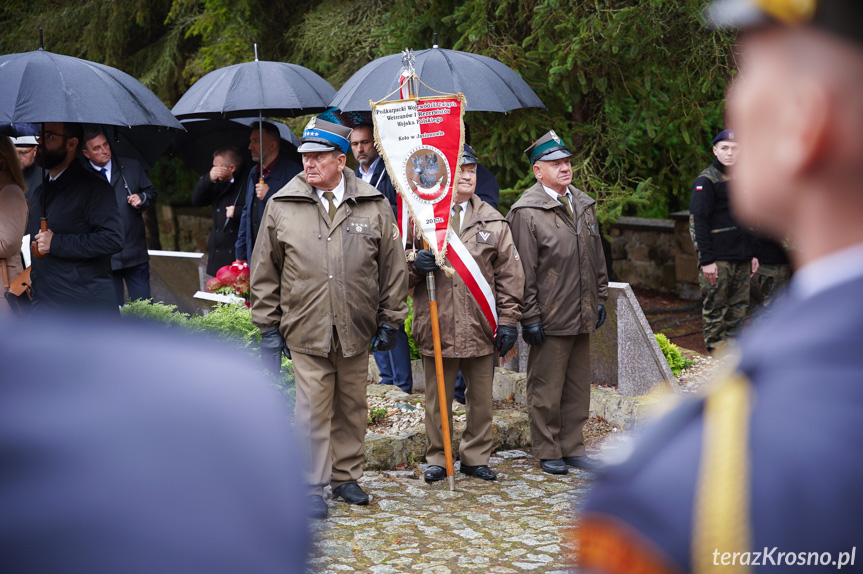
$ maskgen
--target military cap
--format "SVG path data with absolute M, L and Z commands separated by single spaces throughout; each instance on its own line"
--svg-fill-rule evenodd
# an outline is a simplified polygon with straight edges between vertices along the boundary
M 476 155 L 472 147 L 467 144 L 464 144 L 461 160 L 461 165 L 472 164 L 478 164 L 478 160 Z
M 35 136 L 21 136 L 19 137 L 14 137 L 10 138 L 13 144 L 17 147 L 30 147 L 38 145 L 38 143 Z
M 531 164 L 537 161 L 549 161 L 571 157 L 572 155 L 568 148 L 552 129 L 527 148 L 524 152 L 527 156 Z
M 712 141 L 713 145 L 717 145 L 719 142 L 728 140 L 731 141 L 736 141 L 736 135 L 734 131 L 730 129 L 723 129 Z
M 716 28 L 738 27 L 749 28 L 771 23 L 785 25 L 808 25 L 858 41 L 863 43 L 863 28 L 860 24 L 863 19 L 863 3 L 859 0 L 716 0 L 708 7 L 706 15 L 711 25 Z
M 353 130 L 351 128 L 343 126 L 313 117 L 308 123 L 304 130 L 301 140 L 301 144 L 298 149 L 299 153 L 321 152 L 338 150 L 346 154 L 350 148 L 349 136 Z

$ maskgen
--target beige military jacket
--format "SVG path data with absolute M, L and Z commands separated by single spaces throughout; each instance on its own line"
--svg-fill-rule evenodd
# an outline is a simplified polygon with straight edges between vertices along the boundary
M 525 272 L 525 290 L 522 325 L 528 325 L 541 319 L 546 335 L 565 336 L 594 332 L 597 319 L 597 306 L 607 299 L 608 275 L 598 226 L 593 205 L 596 201 L 570 184 L 569 190 L 573 197 L 575 221 L 569 218 L 563 206 L 545 192 L 541 184 L 537 183 L 522 194 L 507 216 Z
M 332 224 L 314 189 L 301 173 L 275 194 L 267 204 L 251 260 L 251 299 L 252 321 L 263 331 L 278 325 L 289 349 L 311 355 L 326 356 L 330 350 L 333 326 L 337 332 L 344 356 L 351 357 L 368 350 L 379 323 L 398 328 L 406 319 L 408 279 L 402 244 L 389 202 L 379 191 L 357 178 L 349 168 L 342 171 L 345 182 L 344 196 Z
M 524 274 L 514 246 L 508 223 L 498 211 L 474 195 L 469 201 L 467 212 L 464 216 L 460 239 L 471 254 L 494 292 L 499 325 L 516 326 L 521 316 L 520 310 L 524 286 Z M 490 325 L 474 297 L 457 274 L 449 279 L 441 269 L 434 272 L 443 357 L 452 358 L 476 357 L 491 354 L 493 350 L 493 334 Z M 414 313 L 412 332 L 421 353 L 431 357 L 434 352 L 425 274 L 419 274 L 411 262 L 410 284 L 415 287 L 413 299 Z

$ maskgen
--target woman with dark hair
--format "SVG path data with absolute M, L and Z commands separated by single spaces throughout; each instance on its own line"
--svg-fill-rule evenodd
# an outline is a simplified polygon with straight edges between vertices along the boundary
M 4 295 L 9 287 L 9 283 L 23 271 L 24 267 L 21 255 L 22 241 L 26 228 L 28 209 L 24 193 L 26 186 L 15 148 L 8 137 L 0 137 L 0 267 Z M 10 308 L 5 296 L 0 299 L 0 315 L 9 314 Z

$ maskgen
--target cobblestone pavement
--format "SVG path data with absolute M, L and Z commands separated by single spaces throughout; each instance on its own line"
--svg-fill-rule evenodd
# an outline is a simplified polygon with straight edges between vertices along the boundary
M 367 472 L 359 483 L 372 498 L 370 505 L 363 507 L 349 505 L 340 500 L 329 500 L 330 518 L 314 523 L 315 546 L 311 562 L 311 571 L 324 573 L 363 572 L 382 574 L 415 572 L 440 574 L 465 570 L 485 573 L 544 572 L 569 572 L 566 557 L 573 548 L 567 538 L 577 510 L 590 484 L 590 473 L 573 469 L 565 476 L 551 476 L 540 471 L 537 460 L 520 451 L 506 451 L 493 454 L 489 466 L 498 473 L 498 481 L 488 482 L 460 474 L 456 463 L 456 490 L 451 492 L 446 481 L 427 484 L 422 478 L 423 464 L 414 470 Z

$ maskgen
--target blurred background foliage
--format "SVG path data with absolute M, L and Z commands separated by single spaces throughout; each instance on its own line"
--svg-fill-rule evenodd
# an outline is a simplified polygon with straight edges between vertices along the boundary
M 725 88 L 734 71 L 732 37 L 707 31 L 701 14 L 706 2 L 702 0 L 296 0 L 53 0 L 32 2 L 5 0 L 0 7 L 0 54 L 36 50 L 39 26 L 45 29 L 45 49 L 101 62 L 121 69 L 140 79 L 171 107 L 193 82 L 213 69 L 254 59 L 253 44 L 257 42 L 260 59 L 294 62 L 318 72 L 337 89 L 359 68 L 375 58 L 404 50 L 430 48 L 436 32 L 441 46 L 495 57 L 519 72 L 547 105 L 547 110 L 518 110 L 509 114 L 467 113 L 471 143 L 502 185 L 501 208 L 504 212 L 534 180 L 522 150 L 548 129 L 555 129 L 574 149 L 575 185 L 598 198 L 600 220 L 607 222 L 623 215 L 666 216 L 669 212 L 688 208 L 690 182 L 711 161 L 710 140 L 723 126 Z M 151 173 L 165 200 L 179 205 L 188 200 L 195 179 L 178 160 L 164 159 Z M 306 120 L 298 117 L 290 122 L 297 132 Z

